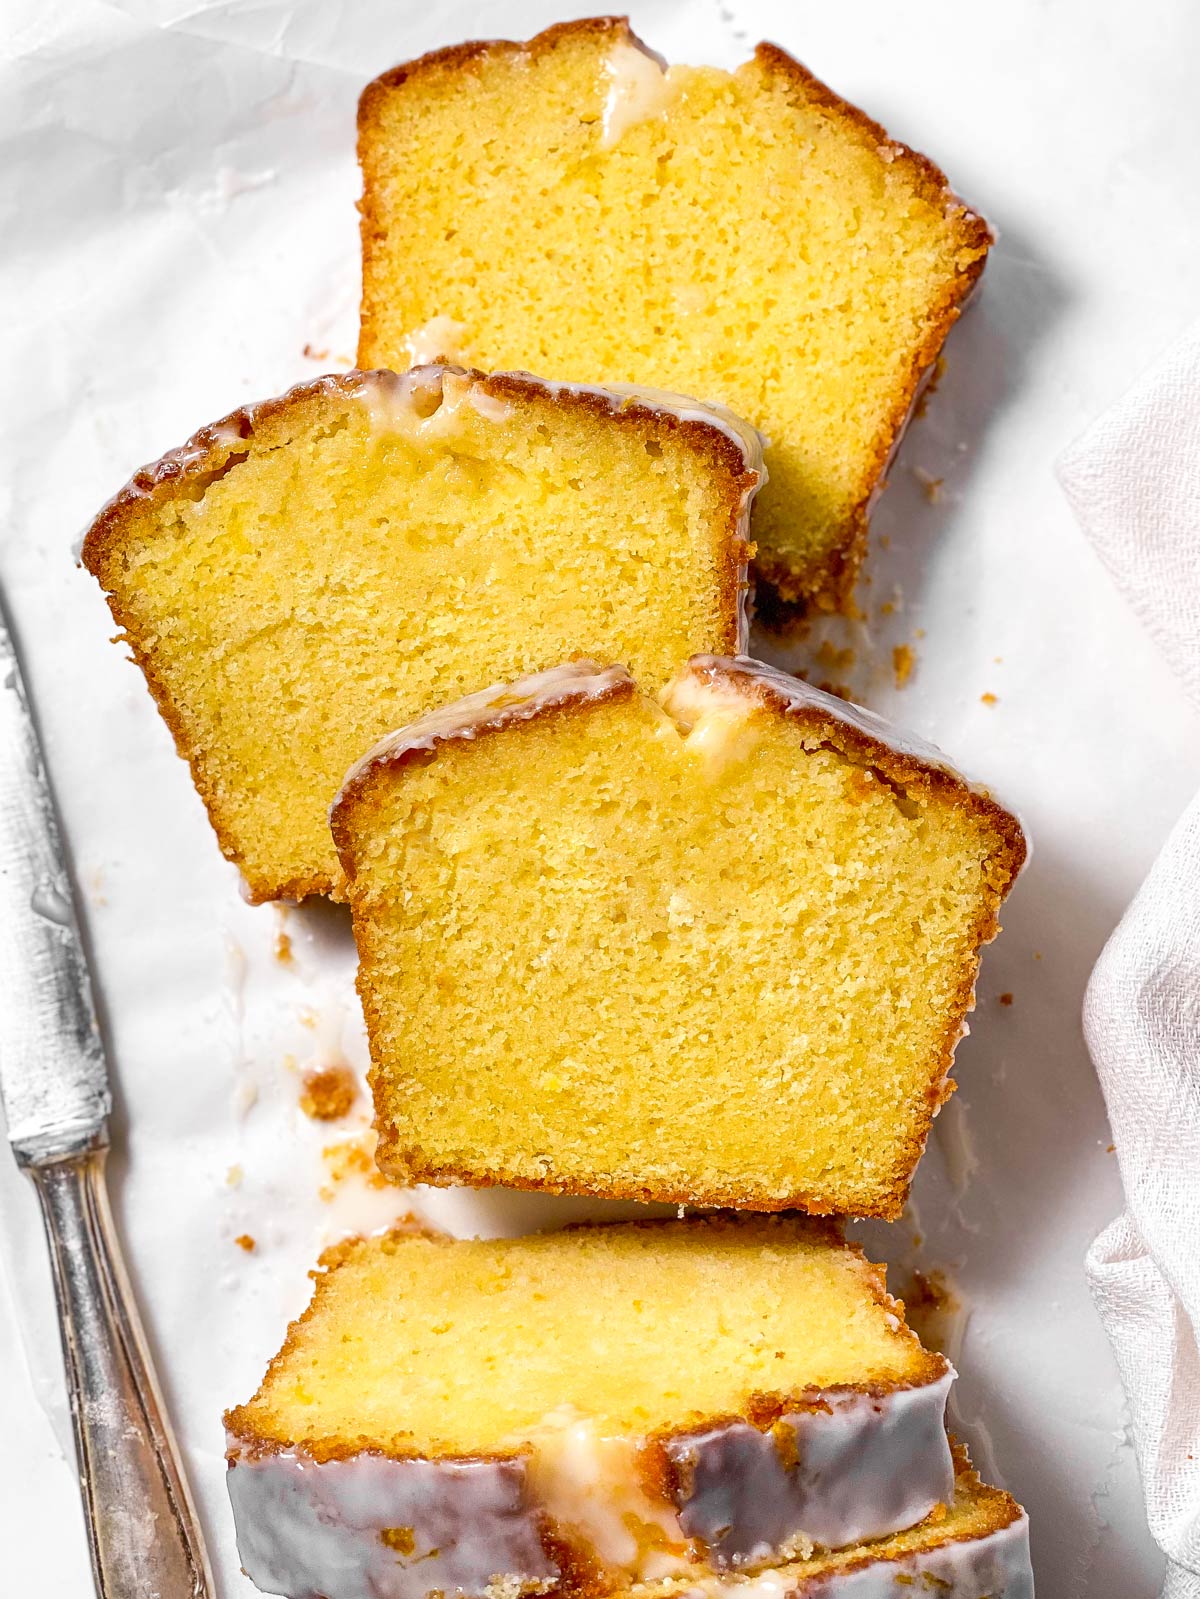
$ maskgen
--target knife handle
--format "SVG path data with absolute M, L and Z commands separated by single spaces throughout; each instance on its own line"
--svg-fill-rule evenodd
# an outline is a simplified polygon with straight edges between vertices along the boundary
M 85 1517 L 98 1599 L 209 1599 L 213 1591 L 198 1525 L 159 1396 L 149 1354 L 113 1229 L 104 1179 L 105 1147 L 96 1145 L 62 1160 L 26 1168 L 39 1194 L 50 1245 Z

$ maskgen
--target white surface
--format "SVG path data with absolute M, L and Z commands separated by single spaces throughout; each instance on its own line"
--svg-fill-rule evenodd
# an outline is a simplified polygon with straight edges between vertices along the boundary
M 1112 1122 L 1128 1209 L 1095 1242 L 1087 1260 L 1088 1280 L 1115 1351 L 1130 1403 L 1132 1437 L 1145 1487 L 1150 1526 L 1169 1558 L 1172 1595 L 1200 1599 L 1200 1260 L 1195 1246 L 1200 1211 L 1200 793 L 1181 820 L 1095 968 L 1084 1003 L 1085 1032 Z M 1200 708 L 1200 329 L 1193 329 L 1168 357 L 1096 423 L 1059 463 L 1059 477 L 1085 530 L 1134 610 Z
M 878 674 L 858 670 L 868 696 L 1017 800 L 1037 847 L 984 966 L 974 1033 L 959 1052 L 960 1094 L 941 1120 L 917 1185 L 917 1220 L 872 1231 L 874 1245 L 900 1257 L 919 1228 L 925 1264 L 949 1268 L 972 1310 L 956 1357 L 962 1425 L 979 1458 L 1029 1505 L 1042 1599 L 1152 1599 L 1162 1568 L 1145 1527 L 1116 1370 L 1083 1283 L 1084 1249 L 1122 1205 L 1105 1119 L 1078 1022 L 1086 976 L 1102 944 L 1200 780 L 1197 718 L 1081 536 L 1051 476 L 1051 459 L 1192 319 L 1200 213 L 1193 203 L 1200 9 L 1182 0 L 1016 0 L 1004 7 L 800 0 L 658 0 L 633 7 L 635 27 L 672 59 L 733 62 L 766 33 L 935 159 L 1002 232 L 979 302 L 954 337 L 947 377 L 913 432 L 876 517 L 871 613 L 899 582 L 904 609 L 871 625 Z M 242 1599 L 222 1482 L 220 1408 L 248 1395 L 308 1288 L 303 1276 L 330 1212 L 315 1196 L 324 1134 L 299 1115 L 289 1053 L 302 1062 L 343 1048 L 361 1062 L 344 917 L 320 908 L 290 915 L 297 965 L 272 960 L 277 911 L 246 908 L 137 674 L 106 641 L 112 626 L 96 588 L 69 560 L 78 529 L 132 468 L 244 400 L 263 397 L 351 351 L 357 279 L 353 102 L 366 76 L 424 48 L 479 34 L 524 34 L 583 5 L 386 2 L 8 1 L 0 133 L 5 495 L 0 575 L 15 613 L 81 882 L 119 1078 L 117 1208 L 227 1599 Z M 0 1296 L 0 1407 L 17 1428 L 0 1460 L 6 1587 L 51 1599 L 87 1591 L 74 1489 L 30 1392 L 12 1313 Z M 55 1401 L 57 1374 L 33 1204 L 8 1162 L 0 1160 L 10 1297 L 20 1305 L 39 1393 Z M 484 1210 L 515 1225 L 570 1207 L 443 1194 L 427 1208 L 464 1226 Z M 886 683 L 889 649 L 923 627 L 915 676 L 901 694 Z M 946 480 L 939 505 L 927 503 L 917 471 Z M 247 1229 L 261 1244 L 247 1256 L 231 1240 Z M 333 352 L 328 363 L 304 360 L 305 343 Z

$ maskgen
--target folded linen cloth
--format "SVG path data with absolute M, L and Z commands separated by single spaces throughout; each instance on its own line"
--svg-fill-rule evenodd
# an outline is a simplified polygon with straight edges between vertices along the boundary
M 1086 1260 L 1090 1288 L 1114 1349 L 1126 1388 L 1151 1532 L 1169 1559 L 1163 1599 L 1200 1599 L 1200 801 L 1196 795 L 1094 967 L 1085 1000 L 1083 1024 L 1110 1118 L 1128 1208 L 1096 1239 Z M 1200 325 L 1058 460 L 1058 477 L 1086 534 L 1139 617 L 1200 707 Z

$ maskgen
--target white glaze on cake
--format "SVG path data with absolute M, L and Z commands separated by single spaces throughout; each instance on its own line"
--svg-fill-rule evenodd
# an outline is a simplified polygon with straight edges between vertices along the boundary
M 956 1540 L 892 1558 L 867 1558 L 843 1569 L 805 1577 L 802 1571 L 772 1570 L 747 1578 L 732 1576 L 703 1579 L 681 1592 L 678 1587 L 662 1591 L 662 1599 L 915 1599 L 915 1595 L 937 1595 L 939 1599 L 1035 1599 L 1028 1540 L 1028 1521 L 1023 1512 L 1007 1526 L 978 1537 Z M 651 1599 L 656 1591 L 646 1588 L 643 1599 Z
M 532 1436 L 527 1454 L 508 1460 L 413 1460 L 363 1454 L 317 1464 L 294 1449 L 272 1454 L 231 1439 L 230 1490 L 243 1566 L 260 1588 L 300 1599 L 421 1599 L 431 1589 L 482 1599 L 502 1581 L 511 1591 L 533 1592 L 557 1585 L 558 1569 L 541 1533 L 547 1526 L 627 1584 L 751 1566 L 817 1544 L 834 1546 L 911 1527 L 953 1494 L 953 1473 L 942 1417 L 953 1373 L 948 1367 L 933 1383 L 874 1396 L 831 1390 L 821 1407 L 787 1414 L 766 1433 L 738 1420 L 661 1441 L 678 1469 L 674 1501 L 641 1466 L 642 1439 L 600 1437 L 588 1419 L 552 1413 Z
M 606 61 L 609 86 L 604 105 L 601 127 L 600 148 L 607 151 L 617 144 L 629 129 L 663 113 L 669 105 L 672 95 L 667 63 L 629 31 L 615 43 Z
M 800 1543 L 837 1549 L 879 1537 L 921 1522 L 938 1503 L 949 1503 L 954 1491 L 954 1466 L 945 1430 L 945 1405 L 955 1374 L 949 1366 L 938 1381 L 874 1396 L 851 1390 L 826 1395 L 827 1409 L 792 1412 L 765 1433 L 747 1423 L 733 1424 L 667 1442 L 667 1454 L 683 1471 L 690 1492 L 680 1506 L 680 1525 L 685 1535 L 703 1542 L 715 1567 L 753 1567 Z
M 625 1574 L 629 1581 L 651 1581 L 688 1574 L 694 1567 L 676 1508 L 663 1495 L 650 1492 L 638 1459 L 640 1441 L 631 1437 L 600 1437 L 592 1420 L 566 1414 L 550 1416 L 534 1440 L 529 1465 L 530 1495 L 573 1542 L 587 1548 L 601 1564 Z
M 410 366 L 416 367 L 438 362 L 461 361 L 465 354 L 463 337 L 467 331 L 466 325 L 445 314 L 437 314 L 405 336 L 404 343 L 407 349 Z
M 513 418 L 513 407 L 485 390 L 483 378 L 462 368 L 439 363 L 415 366 L 406 372 L 373 371 L 348 374 L 346 393 L 366 405 L 375 433 L 396 433 L 417 447 L 439 444 L 458 426 L 459 413 L 465 403 L 490 422 L 505 422 Z
M 572 701 L 588 701 L 606 697 L 616 689 L 633 681 L 627 670 L 618 664 L 605 667 L 591 660 L 579 660 L 524 677 L 511 684 L 497 684 L 436 709 L 404 727 L 384 736 L 351 767 L 331 807 L 331 816 L 350 787 L 362 781 L 374 766 L 393 763 L 413 751 L 433 751 L 437 744 L 448 740 L 471 740 L 484 731 L 532 718 L 545 710 Z
M 243 1571 L 261 1590 L 295 1599 L 423 1599 L 431 1592 L 512 1599 L 518 1594 L 546 1591 L 557 1583 L 558 1570 L 543 1548 L 537 1522 L 526 1498 L 524 1462 L 396 1460 L 369 1454 L 319 1464 L 294 1452 L 246 1455 L 234 1439 L 228 1483 Z

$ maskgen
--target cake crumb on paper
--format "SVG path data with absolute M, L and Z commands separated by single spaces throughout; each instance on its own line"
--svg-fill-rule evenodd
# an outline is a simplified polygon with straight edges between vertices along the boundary
M 980 699 L 981 703 L 990 707 L 995 706 L 998 702 L 998 697 L 993 693 L 989 691 L 981 694 Z
M 909 644 L 901 644 L 894 647 L 892 653 L 892 661 L 894 681 L 897 689 L 901 689 L 906 686 L 911 676 L 916 663 L 915 653 Z
M 827 639 L 822 641 L 817 652 L 817 663 L 827 669 L 839 671 L 849 671 L 855 665 L 856 653 L 852 647 L 839 648 Z
M 244 1175 L 243 1167 L 239 1164 L 234 1164 L 229 1167 L 225 1179 L 226 1185 L 232 1188 L 238 1188 L 242 1183 Z
M 299 1101 L 301 1110 L 313 1120 L 328 1121 L 341 1119 L 348 1114 L 358 1096 L 358 1085 L 352 1070 L 346 1065 L 331 1065 L 306 1072 L 303 1081 L 303 1091 Z
M 998 996 L 999 1002 L 1002 1006 L 1009 1007 L 1013 1005 L 1013 993 L 1005 991 Z
M 944 479 L 934 476 L 922 468 L 916 466 L 913 470 L 913 475 L 920 486 L 927 502 L 932 506 L 940 503 Z
M 238 1235 L 233 1241 L 239 1248 L 248 1253 L 252 1253 L 256 1251 L 257 1245 L 256 1239 L 250 1234 L 244 1233 Z

